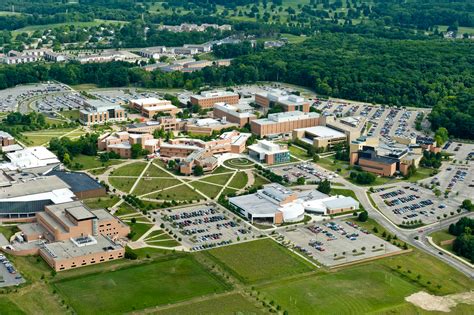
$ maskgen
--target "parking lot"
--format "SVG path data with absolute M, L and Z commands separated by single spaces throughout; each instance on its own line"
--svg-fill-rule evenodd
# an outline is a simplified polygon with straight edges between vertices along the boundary
M 156 220 L 157 224 L 164 224 L 164 229 L 169 228 L 182 239 L 180 244 L 192 251 L 197 251 L 230 244 L 252 239 L 258 236 L 254 233 L 252 228 L 242 223 L 242 220 L 227 211 L 216 204 L 207 204 L 205 205 L 199 205 L 175 209 L 171 209 L 154 213 L 151 214 Z
M 49 82 L 50 83 L 33 84 L 25 85 L 21 85 L 11 88 L 3 90 L 0 94 L 0 112 L 14 111 L 16 108 L 18 103 L 36 96 L 46 95 L 51 93 L 55 93 L 69 91 L 69 89 L 66 85 Z M 26 110 L 21 108 L 20 108 L 20 110 Z
M 431 179 L 426 179 L 423 183 L 431 185 L 436 185 L 442 192 L 449 191 L 449 198 L 460 203 L 465 199 L 473 198 L 474 192 L 474 172 L 472 164 L 449 164 L 443 166 L 438 174 Z
M 396 224 L 403 224 L 414 221 L 418 222 L 420 220 L 425 224 L 433 223 L 457 213 L 458 205 L 453 200 L 444 198 L 443 196 L 437 197 L 431 190 L 411 184 L 406 185 L 379 189 L 371 195 L 378 208 Z
M 461 162 L 464 163 L 474 160 L 474 144 L 462 143 L 449 141 L 443 145 L 443 150 L 453 155 L 452 159 L 459 163 Z
M 351 221 L 341 219 L 305 226 L 301 226 L 286 230 L 280 230 L 279 232 L 282 236 L 278 240 L 298 251 L 306 255 L 327 266 L 334 266 L 346 263 L 379 256 L 401 250 L 399 248 L 379 238 Z
M 288 179 L 289 182 L 296 182 L 298 178 L 303 177 L 307 183 L 319 182 L 325 179 L 331 179 L 337 176 L 337 175 L 330 171 L 324 170 L 312 163 L 308 162 L 296 164 L 273 167 L 270 169 L 276 174 Z
M 17 285 L 21 284 L 21 283 L 25 282 L 21 275 L 17 272 L 15 268 L 7 258 L 2 254 L 0 254 L 0 287 L 5 287 Z

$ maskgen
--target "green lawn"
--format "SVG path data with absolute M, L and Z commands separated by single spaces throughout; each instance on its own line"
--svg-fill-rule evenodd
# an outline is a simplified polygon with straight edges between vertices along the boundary
M 250 160 L 245 158 L 235 158 L 231 159 L 224 161 L 224 165 L 231 168 L 238 169 L 247 169 L 252 168 L 254 167 L 254 163 Z
M 137 162 L 125 165 L 124 165 L 118 168 L 111 173 L 111 176 L 134 176 L 138 177 L 143 171 L 147 164 L 143 162 Z
M 224 185 L 229 179 L 232 175 L 231 173 L 228 174 L 214 175 L 206 177 L 201 179 L 203 181 L 220 185 Z
M 380 310 L 404 303 L 404 297 L 419 290 L 416 285 L 393 274 L 381 266 L 373 266 L 369 269 L 363 265 L 344 270 L 319 276 L 314 276 L 290 282 L 283 282 L 257 289 L 269 300 L 273 300 L 285 310 L 292 314 L 363 314 Z
M 229 187 L 240 189 L 245 188 L 248 182 L 248 177 L 246 173 L 244 172 L 238 172 L 231 181 L 228 186 Z
M 216 261 L 231 273 L 245 283 L 254 283 L 267 280 L 273 280 L 315 270 L 311 265 L 272 240 L 268 239 L 254 241 L 213 249 L 208 252 Z
M 147 241 L 150 245 L 166 247 L 176 247 L 181 245 L 180 243 L 175 240 L 171 239 L 169 240 L 162 240 L 158 241 L 153 240 L 151 241 Z
M 180 200 L 178 201 L 186 200 L 190 200 L 205 199 L 203 196 L 196 192 L 185 184 L 182 184 L 182 185 L 175 187 L 171 189 L 167 189 L 152 195 L 148 196 L 150 198 L 154 198 L 162 200 Z
M 223 281 L 207 271 L 190 256 L 181 258 L 139 265 L 106 273 L 99 273 L 57 282 L 55 285 L 68 304 L 79 314 L 120 314 L 155 306 L 182 301 L 195 297 L 209 294 L 222 292 L 229 288 Z
M 119 24 L 128 23 L 124 21 L 109 21 L 97 19 L 93 20 L 95 21 L 85 22 L 71 22 L 57 23 L 41 25 L 33 25 L 24 27 L 13 31 L 13 34 L 19 34 L 24 32 L 31 33 L 32 33 L 38 30 L 44 30 L 51 29 L 63 26 L 68 26 L 73 25 L 76 27 L 87 27 L 98 26 L 102 24 Z
M 107 167 L 107 166 L 119 164 L 123 162 L 123 160 L 110 160 L 106 162 L 101 162 L 97 156 L 89 156 L 81 154 L 74 156 L 72 160 L 73 164 L 73 169 L 77 169 L 74 166 L 75 163 L 78 163 L 82 166 L 77 170 L 85 170 L 102 167 Z
M 254 174 L 254 179 L 255 177 L 254 184 L 253 183 L 252 187 L 259 187 L 266 184 L 267 184 L 271 182 L 267 179 L 255 173 Z
M 416 174 L 415 174 L 408 179 L 409 182 L 416 182 L 420 180 L 422 180 L 426 178 L 431 177 L 434 170 L 429 168 L 419 167 L 417 170 Z
M 4 235 L 7 240 L 9 240 L 15 233 L 20 231 L 18 227 L 16 226 L 0 226 L 0 233 Z
M 212 199 L 214 199 L 219 193 L 222 190 L 222 186 L 218 186 L 199 181 L 196 181 L 191 183 L 191 185 L 204 194 Z
M 337 173 L 342 176 L 347 176 L 348 172 L 349 163 L 344 161 L 335 160 L 333 156 L 329 156 L 329 157 L 320 158 L 318 162 L 315 164 L 317 164 L 326 169 Z M 340 171 L 337 170 L 340 169 Z
M 281 36 L 283 38 L 287 38 L 289 43 L 293 44 L 300 43 L 306 40 L 309 37 L 303 36 L 298 36 L 291 34 L 282 33 Z
M 130 190 L 137 179 L 138 178 L 127 178 L 113 177 L 109 177 L 109 181 L 112 186 L 121 191 L 126 193 L 130 192 Z
M 83 200 L 86 205 L 93 209 L 107 208 L 111 207 L 117 203 L 120 199 L 118 196 L 112 195 L 111 196 L 107 196 L 95 198 L 92 198 Z
M 58 138 L 76 129 L 77 128 L 60 128 L 56 129 L 49 129 L 38 131 L 27 132 L 23 132 L 22 135 L 25 139 L 26 144 L 29 146 L 39 146 L 44 144 L 50 141 L 54 137 Z
M 131 239 L 132 241 L 136 241 L 144 234 L 153 226 L 152 224 L 138 223 L 134 223 L 128 222 L 129 226 L 130 225 L 132 237 Z M 140 220 L 140 218 L 137 218 L 137 220 Z
M 79 114 L 79 110 L 67 110 L 65 111 L 61 111 L 59 114 L 69 119 L 74 121 L 79 119 L 80 115 Z
M 295 157 L 303 160 L 307 160 L 311 158 L 307 155 L 307 154 L 306 150 L 300 148 L 293 145 L 292 145 L 288 147 L 289 150 L 291 155 L 295 156 Z
M 156 191 L 162 190 L 167 188 L 173 186 L 180 184 L 180 180 L 174 179 L 170 177 L 169 179 L 147 178 L 142 178 L 139 182 L 135 189 L 134 188 L 133 194 L 140 196 L 141 195 Z
M 217 311 L 220 314 L 238 314 L 245 315 L 256 314 L 254 315 L 262 314 L 266 314 L 267 312 L 259 307 L 256 306 L 242 295 L 238 293 L 229 295 L 221 296 L 190 304 L 173 307 L 157 312 L 158 315 L 186 315 L 209 314 L 216 314 Z
M 221 165 L 222 166 L 217 167 L 212 173 L 212 174 L 216 174 L 225 173 L 231 172 L 233 171 L 229 169 Z
M 117 211 L 115 213 L 116 216 L 124 215 L 127 214 L 138 213 L 134 208 L 125 202 L 124 202 L 120 204 Z
M 144 176 L 151 177 L 172 177 L 170 174 L 152 164 L 149 167 L 145 173 Z
M 386 258 L 322 275 L 314 276 L 298 280 L 271 284 L 257 288 L 269 300 L 274 300 L 276 304 L 280 305 L 291 314 L 357 314 L 386 312 L 399 314 L 404 313 L 397 312 L 398 308 L 416 309 L 404 301 L 405 297 L 413 293 L 423 290 L 438 295 L 442 295 L 468 291 L 474 287 L 474 283 L 462 274 L 428 254 L 416 250 L 411 253 Z M 410 314 L 418 312 L 407 312 Z
M 11 300 L 6 297 L 0 297 L 0 315 L 10 315 L 10 314 L 14 315 L 21 314 L 26 314 L 17 307 Z

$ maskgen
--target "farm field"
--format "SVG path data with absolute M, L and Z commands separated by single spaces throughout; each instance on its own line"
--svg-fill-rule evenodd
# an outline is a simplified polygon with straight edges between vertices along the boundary
M 244 283 L 254 283 L 267 280 L 273 280 L 303 273 L 313 271 L 314 267 L 272 240 L 268 239 L 254 241 L 213 249 L 208 252 L 216 261 Z
M 189 299 L 193 297 L 222 292 L 230 288 L 222 280 L 209 273 L 190 256 L 186 257 L 134 266 L 106 273 L 87 275 L 80 278 L 68 279 L 56 282 L 54 285 L 65 299 L 73 308 L 77 314 L 118 314 L 164 304 L 173 303 Z
M 265 311 L 256 306 L 239 293 L 235 293 L 233 294 L 220 296 L 203 301 L 194 303 L 187 305 L 178 306 L 159 311 L 155 314 L 162 315 L 178 315 L 201 314 L 215 314 L 216 310 L 216 305 L 218 305 L 219 313 L 222 314 L 266 314 Z
M 428 255 L 417 251 L 410 253 L 391 257 L 321 275 L 269 284 L 257 287 L 267 299 L 272 300 L 290 313 L 311 314 L 311 312 L 322 313 L 352 314 L 369 313 L 399 313 L 399 309 L 409 310 L 405 313 L 419 313 L 419 309 L 405 301 L 405 297 L 422 290 L 437 295 L 442 295 L 469 291 L 474 287 L 473 283 L 469 281 L 461 274 L 450 267 Z M 464 305 L 458 305 L 459 310 L 466 309 Z

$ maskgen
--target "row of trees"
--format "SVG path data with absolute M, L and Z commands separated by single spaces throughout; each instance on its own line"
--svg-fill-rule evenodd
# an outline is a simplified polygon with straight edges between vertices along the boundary
M 449 233 L 453 235 L 457 236 L 453 243 L 453 249 L 457 254 L 465 257 L 474 262 L 474 219 L 463 217 L 455 224 L 451 224 L 449 227 Z

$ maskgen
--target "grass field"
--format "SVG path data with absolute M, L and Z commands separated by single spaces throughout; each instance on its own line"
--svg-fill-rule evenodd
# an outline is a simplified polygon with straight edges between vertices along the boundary
M 220 185 L 224 185 L 229 180 L 232 175 L 231 173 L 228 174 L 214 175 L 206 177 L 201 179 L 203 181 Z
M 261 176 L 254 173 L 254 176 L 255 180 L 253 185 L 251 186 L 254 187 L 259 187 L 261 186 L 269 183 L 269 180 Z
M 319 276 L 308 277 L 303 279 L 271 284 L 258 288 L 268 300 L 273 300 L 291 314 L 328 314 L 350 314 L 377 313 L 381 312 L 403 314 L 412 314 L 418 312 L 396 312 L 400 308 L 419 311 L 415 307 L 404 301 L 405 297 L 413 293 L 423 290 L 439 295 L 468 291 L 473 288 L 474 284 L 463 275 L 429 255 L 416 251 L 411 253 L 390 257 L 361 265 L 344 269 Z M 440 289 L 436 285 L 443 283 Z M 431 284 L 427 284 L 428 280 Z
M 95 209 L 106 208 L 111 207 L 117 203 L 120 199 L 118 196 L 112 195 L 114 196 L 107 196 L 95 198 L 92 198 L 83 200 L 85 204 L 91 208 L 91 209 Z
M 196 181 L 191 183 L 191 185 L 204 194 L 210 198 L 213 199 L 217 196 L 222 189 L 222 185 L 220 186 L 209 184 L 200 181 Z
M 131 230 L 132 235 L 133 235 L 131 239 L 132 241 L 136 241 L 152 227 L 152 224 L 138 223 L 129 223 Z
M 181 306 L 172 307 L 165 310 L 159 311 L 155 314 L 162 315 L 181 315 L 204 314 L 216 314 L 217 306 L 218 304 L 218 313 L 221 314 L 256 314 L 254 315 L 262 314 L 266 314 L 266 312 L 253 304 L 253 303 L 249 301 L 242 295 L 238 293 L 228 295 L 220 296 L 203 301 Z
M 113 171 L 113 175 L 112 173 L 111 176 L 134 176 L 138 177 L 142 172 L 146 166 L 147 164 L 143 162 L 136 162 L 134 163 L 128 164 L 120 167 Z
M 231 172 L 233 171 L 229 169 L 221 165 L 222 166 L 217 167 L 212 173 L 212 174 L 216 174 L 225 173 Z
M 20 310 L 12 301 L 5 297 L 0 297 L 0 315 L 4 315 L 15 314 L 13 315 L 20 314 L 26 314 Z
M 79 111 L 80 110 L 67 110 L 65 111 L 61 111 L 59 114 L 69 119 L 74 121 L 79 119 L 80 116 Z
M 32 33 L 38 30 L 44 30 L 51 29 L 63 26 L 66 26 L 73 25 L 77 27 L 87 27 L 98 26 L 102 24 L 120 24 L 127 23 L 124 21 L 109 21 L 97 19 L 96 20 L 89 22 L 73 22 L 57 23 L 41 25 L 35 25 L 29 26 L 14 30 L 13 33 L 14 35 L 19 34 L 24 32 L 28 33 Z
M 216 261 L 239 279 L 245 283 L 254 283 L 267 280 L 273 280 L 298 274 L 314 270 L 312 266 L 272 240 L 268 239 L 254 241 L 213 249 L 208 252 Z
M 183 184 L 176 187 L 169 189 L 164 190 L 155 194 L 148 196 L 150 198 L 154 198 L 162 200 L 191 200 L 204 199 L 204 197 L 186 185 L 184 184 Z
M 123 160 L 110 160 L 106 162 L 101 162 L 97 156 L 89 156 L 81 154 L 74 156 L 72 160 L 74 166 L 75 163 L 79 163 L 81 165 L 80 170 L 86 170 L 90 169 L 103 167 L 107 167 L 111 165 L 115 165 L 119 164 L 123 162 Z
M 109 181 L 112 186 L 121 191 L 126 193 L 130 192 L 130 190 L 137 179 L 138 178 L 129 178 L 113 177 L 109 177 Z
M 248 181 L 248 177 L 246 173 L 244 172 L 238 172 L 231 181 L 228 186 L 234 188 L 241 189 L 245 187 L 247 185 Z
M 149 193 L 155 191 L 166 189 L 166 188 L 180 184 L 180 180 L 174 179 L 170 177 L 171 178 L 142 178 L 139 182 L 135 189 L 134 188 L 133 194 L 137 195 L 141 195 Z
M 116 210 L 115 215 L 119 216 L 122 215 L 128 214 L 137 213 L 137 212 L 133 207 L 128 204 L 124 202 L 120 204 L 117 211 Z
M 38 131 L 30 132 L 23 132 L 22 134 L 25 139 L 26 144 L 29 146 L 39 146 L 44 144 L 48 142 L 55 137 L 59 138 L 71 132 L 77 128 L 62 128 L 60 129 L 50 129 Z M 77 134 L 79 134 L 79 130 Z
M 222 280 L 212 275 L 207 271 L 190 256 L 181 258 L 131 267 L 106 273 L 101 273 L 68 280 L 60 281 L 55 284 L 59 292 L 78 314 L 118 314 L 160 305 L 186 300 L 193 297 L 222 292 L 229 288 Z
M 443 241 L 455 239 L 455 236 L 450 234 L 447 230 L 442 230 L 435 232 L 430 235 L 435 243 L 438 245 Z
M 231 168 L 238 169 L 247 169 L 252 168 L 254 167 L 254 163 L 248 159 L 244 158 L 235 158 L 231 159 L 224 161 L 224 165 Z
M 172 176 L 168 173 L 159 168 L 152 164 L 149 167 L 145 173 L 144 176 L 153 177 L 170 177 Z

